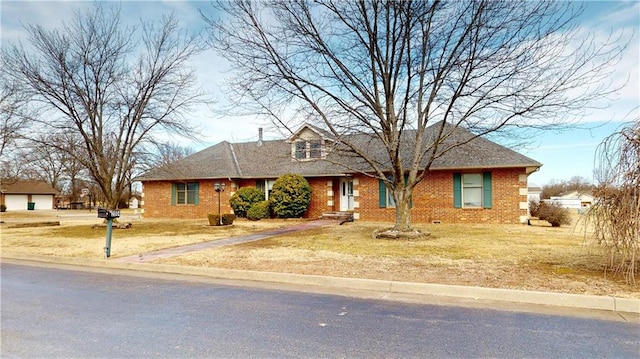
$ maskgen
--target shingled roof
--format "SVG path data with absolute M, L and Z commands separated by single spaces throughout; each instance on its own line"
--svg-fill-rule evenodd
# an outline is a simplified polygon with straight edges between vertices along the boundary
M 226 178 L 274 178 L 287 173 L 296 173 L 308 177 L 339 176 L 358 171 L 366 171 L 370 168 L 360 159 L 343 155 L 336 150 L 330 152 L 326 159 L 307 160 L 303 161 L 293 160 L 291 156 L 291 144 L 287 139 L 255 142 L 231 143 L 224 141 L 171 164 L 151 170 L 136 179 L 141 181 L 160 180 L 180 180 Z M 463 129 L 457 128 L 452 131 L 439 149 L 445 148 L 454 143 L 470 142 L 450 149 L 436 159 L 432 165 L 430 170 L 525 167 L 541 167 L 540 163 L 517 152 L 481 137 L 470 140 L 474 135 Z M 377 139 L 368 134 L 349 135 L 349 141 L 356 143 L 381 164 L 383 168 L 390 168 L 385 149 Z M 404 147 L 401 152 L 403 158 L 407 158 L 416 146 L 409 141 L 404 141 Z M 427 128 L 427 138 L 434 138 L 438 123 Z M 411 137 L 411 132 L 407 132 L 407 138 Z
M 51 186 L 44 181 L 34 180 L 7 180 L 5 179 L 0 181 L 0 192 L 6 194 L 57 194 L 57 191 Z

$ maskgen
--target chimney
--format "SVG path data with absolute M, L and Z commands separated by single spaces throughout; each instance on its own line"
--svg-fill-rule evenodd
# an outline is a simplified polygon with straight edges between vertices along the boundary
M 259 136 L 258 143 L 257 141 L 257 146 L 262 146 L 263 142 L 263 129 L 261 126 L 260 128 L 258 128 Z

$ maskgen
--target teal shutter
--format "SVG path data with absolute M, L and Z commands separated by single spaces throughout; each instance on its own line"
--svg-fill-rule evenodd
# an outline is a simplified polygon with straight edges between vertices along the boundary
M 171 186 L 171 205 L 176 205 L 176 191 L 177 191 L 176 187 L 176 183 L 172 183 Z
M 483 208 L 492 208 L 492 176 L 491 172 L 483 172 Z
M 462 177 L 461 173 L 454 173 L 453 176 L 453 182 L 454 208 L 462 208 Z
M 194 204 L 197 205 L 199 204 L 199 182 L 196 182 L 195 185 L 195 193 Z
M 379 180 L 379 207 L 382 208 L 386 208 L 387 204 L 386 201 L 387 197 L 386 190 L 386 185 L 384 181 L 383 180 Z

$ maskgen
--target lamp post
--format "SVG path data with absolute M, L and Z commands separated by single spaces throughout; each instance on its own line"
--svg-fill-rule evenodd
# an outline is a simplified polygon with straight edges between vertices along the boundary
M 217 191 L 218 197 L 218 210 L 219 224 L 221 227 L 222 223 L 221 211 L 220 200 L 220 192 L 224 192 L 225 190 L 225 184 L 224 182 L 222 183 L 215 182 L 214 185 L 214 189 L 216 193 Z

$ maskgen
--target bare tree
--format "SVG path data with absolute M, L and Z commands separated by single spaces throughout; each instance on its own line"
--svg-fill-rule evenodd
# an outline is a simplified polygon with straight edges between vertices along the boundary
M 21 91 L 40 107 L 39 116 L 32 119 L 42 125 L 47 133 L 64 134 L 77 134 L 81 139 L 80 150 L 70 153 L 87 169 L 106 199 L 106 205 L 112 209 L 116 206 L 127 184 L 126 175 L 135 163 L 132 158 L 136 149 L 150 141 L 161 131 L 168 131 L 177 136 L 193 136 L 193 131 L 183 116 L 190 106 L 202 99 L 202 91 L 195 88 L 195 74 L 188 66 L 189 59 L 202 50 L 198 37 L 181 31 L 174 16 L 165 16 L 152 23 L 143 22 L 139 27 L 124 26 L 120 20 L 120 9 L 112 7 L 106 10 L 99 2 L 90 13 L 77 12 L 72 22 L 65 24 L 60 30 L 44 28 L 38 25 L 26 26 L 31 46 L 27 50 L 20 44 L 12 44 L 3 49 L 1 65 L 12 79 L 20 84 Z M 47 142 L 53 146 L 64 147 Z
M 12 145 L 15 141 L 21 137 L 21 133 L 28 127 L 27 116 L 22 112 L 25 111 L 26 98 L 19 90 L 18 84 L 7 77 L 6 72 L 0 69 L 0 158 L 6 153 L 6 149 Z
M 193 149 L 189 147 L 183 146 L 177 143 L 171 142 L 165 142 L 156 144 L 156 150 L 153 156 L 153 166 L 156 167 L 165 166 L 190 155 L 194 153 Z
M 411 231 L 410 200 L 413 189 L 425 176 L 436 158 L 478 136 L 495 135 L 516 128 L 557 128 L 571 115 L 579 115 L 595 100 L 612 93 L 607 78 L 625 45 L 616 39 L 599 46 L 592 37 L 582 38 L 572 24 L 578 14 L 570 3 L 493 1 L 305 1 L 236 1 L 218 1 L 216 18 L 201 12 L 210 29 L 210 45 L 231 62 L 236 76 L 230 81 L 236 108 L 268 116 L 279 127 L 296 128 L 303 121 L 310 121 L 333 134 L 345 156 L 356 156 L 369 166 L 366 170 L 351 168 L 386 182 L 396 204 L 395 230 Z M 475 135 L 461 139 L 455 136 L 458 127 L 470 130 Z M 384 147 L 384 158 L 375 157 L 368 146 Z M 435 136 L 428 136 L 427 127 L 436 124 Z M 371 141 L 362 141 L 362 136 L 369 136 Z
M 568 180 L 553 180 L 543 186 L 542 189 L 541 198 L 545 199 L 549 199 L 551 197 L 564 195 L 570 192 L 575 191 L 581 194 L 591 194 L 594 187 L 592 183 L 586 178 L 581 176 L 575 175 L 577 176 L 573 176 Z
M 597 163 L 596 174 L 598 185 L 596 189 L 596 202 L 590 210 L 587 218 L 593 225 L 596 243 L 608 250 L 610 268 L 617 272 L 623 273 L 627 282 L 635 284 L 635 275 L 640 269 L 640 118 L 627 124 L 622 129 L 605 139 L 598 148 L 596 156 Z

